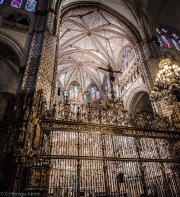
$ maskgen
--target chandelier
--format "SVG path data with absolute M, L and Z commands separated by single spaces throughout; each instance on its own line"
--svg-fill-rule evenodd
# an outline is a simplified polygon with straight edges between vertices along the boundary
M 160 69 L 155 80 L 154 85 L 154 90 L 152 91 L 151 98 L 154 101 L 158 101 L 163 100 L 167 102 L 169 104 L 173 104 L 177 102 L 180 102 L 180 68 L 177 62 L 172 60 L 168 58 L 164 59 L 159 63 L 159 69 Z

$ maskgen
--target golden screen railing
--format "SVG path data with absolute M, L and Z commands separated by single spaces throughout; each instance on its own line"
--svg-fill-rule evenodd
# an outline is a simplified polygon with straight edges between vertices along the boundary
M 104 196 L 122 196 L 137 197 L 144 193 L 151 194 L 160 197 L 170 196 L 175 197 L 180 197 L 180 167 L 178 155 L 176 153 L 179 149 L 179 136 L 176 140 L 176 132 L 170 136 L 168 132 L 141 130 L 130 128 L 107 126 L 103 126 L 92 124 L 57 122 L 51 123 L 47 121 L 42 124 L 42 128 L 44 132 L 43 143 L 41 154 L 37 157 L 51 160 L 51 168 L 49 184 L 48 196 L 64 197 L 89 196 L 93 197 Z
M 32 98 L 32 93 L 20 93 L 8 106 L 0 132 L 0 192 L 20 192 L 26 194 L 33 192 L 43 197 L 49 196 L 56 197 L 111 197 L 120 196 L 137 197 L 143 194 L 147 195 L 149 194 L 159 197 L 180 197 L 180 142 L 179 119 L 175 118 L 162 117 L 157 114 L 153 116 L 138 113 L 136 117 L 132 117 L 123 107 L 123 102 L 119 99 L 109 100 L 93 108 L 90 104 L 78 106 L 73 105 L 66 99 L 63 104 L 60 103 L 47 110 L 46 103 L 42 95 L 42 91 L 37 91 Z

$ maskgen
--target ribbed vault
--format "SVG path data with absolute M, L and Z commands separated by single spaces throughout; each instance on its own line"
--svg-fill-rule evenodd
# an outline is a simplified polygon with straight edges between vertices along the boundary
M 102 86 L 104 81 L 107 77 L 107 73 L 97 68 L 100 67 L 107 68 L 109 64 L 116 70 L 120 70 L 120 65 L 122 60 L 119 57 L 122 52 L 127 47 L 133 48 L 137 41 L 128 27 L 124 23 L 113 16 L 107 12 L 103 10 L 91 8 L 86 8 L 82 9 L 77 9 L 66 14 L 62 20 L 61 25 L 59 49 L 58 75 L 57 73 L 59 83 L 63 89 L 67 90 L 70 84 L 75 81 L 82 85 L 82 89 L 84 92 L 88 90 L 87 88 L 92 84 L 97 86 L 99 90 Z

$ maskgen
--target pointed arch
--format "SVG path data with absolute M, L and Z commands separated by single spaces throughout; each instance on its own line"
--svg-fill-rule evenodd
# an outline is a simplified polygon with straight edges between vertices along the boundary
M 15 51 L 18 56 L 20 60 L 20 64 L 19 67 L 24 67 L 26 63 L 28 54 L 27 52 L 19 42 L 11 36 L 4 32 L 0 30 L 0 42 L 1 42 L 7 45 Z

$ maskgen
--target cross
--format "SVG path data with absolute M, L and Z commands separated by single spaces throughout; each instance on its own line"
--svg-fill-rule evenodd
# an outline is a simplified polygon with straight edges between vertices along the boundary
M 111 89 L 111 96 L 114 102 L 115 97 L 115 94 L 113 85 L 114 79 L 115 81 L 114 73 L 123 73 L 121 71 L 117 71 L 113 70 L 113 69 L 110 65 L 109 63 L 108 68 L 109 69 L 101 68 L 103 67 L 99 67 L 99 69 L 103 70 L 109 73 L 110 83 L 111 87 L 110 85 Z
M 100 67 L 98 68 L 105 71 L 109 73 L 109 77 L 111 82 L 114 82 L 115 78 L 113 74 L 116 73 L 123 73 L 121 71 L 117 71 L 113 70 L 111 66 L 110 65 L 109 63 L 108 68 L 109 69 L 107 69 Z

